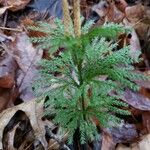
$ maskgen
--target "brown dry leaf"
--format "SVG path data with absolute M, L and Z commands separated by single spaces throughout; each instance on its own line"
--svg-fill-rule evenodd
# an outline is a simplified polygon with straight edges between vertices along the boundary
M 59 146 L 60 147 L 58 142 L 56 140 L 52 139 L 51 139 L 48 144 L 48 146 L 49 144 L 48 149 L 59 150 Z
M 13 102 L 12 97 L 13 89 L 10 89 L 0 88 L 0 112 L 5 109 L 11 106 L 13 106 Z
M 13 104 L 13 93 L 15 89 L 15 73 L 17 69 L 17 65 L 13 57 L 7 54 L 6 53 L 3 59 L 0 63 L 0 112 L 8 107 L 12 106 Z
M 115 5 L 114 2 L 100 1 L 99 3 L 92 7 L 92 11 L 96 12 L 99 16 L 101 18 L 99 19 L 105 18 L 105 21 L 118 23 L 122 22 L 122 21 L 125 16 L 125 14 L 120 11 Z
M 115 149 L 115 146 L 116 144 L 113 140 L 112 136 L 106 133 L 103 133 L 102 142 L 101 150 L 111 150 Z
M 9 10 L 13 11 L 17 11 L 22 9 L 26 7 L 25 6 L 32 0 L 2 0 L 0 3 L 5 6 L 9 7 Z
M 143 137 L 142 138 L 138 143 L 134 143 L 129 145 L 130 146 L 126 146 L 122 144 L 119 144 L 116 149 L 117 150 L 149 150 L 150 146 L 150 134 L 148 135 L 147 135 Z
M 130 6 L 126 7 L 125 13 L 126 11 L 126 16 L 128 19 L 128 21 L 129 19 L 131 23 L 135 23 L 140 20 L 143 19 L 143 18 L 145 14 L 145 10 L 143 5 L 141 4 L 136 4 L 138 5 Z
M 5 35 L 0 29 L 0 42 L 5 42 L 6 40 L 13 41 L 14 40 L 13 37 Z
M 27 17 L 21 20 L 21 24 L 22 28 L 27 28 L 29 26 L 37 26 L 37 24 L 31 19 Z M 31 37 L 42 37 L 46 36 L 46 34 L 42 32 L 38 31 L 28 30 L 28 36 Z M 50 24 L 54 24 L 54 22 L 49 22 Z
M 136 4 L 138 5 L 127 7 L 126 10 L 126 16 L 128 20 L 129 21 L 131 26 L 133 26 L 136 31 L 136 33 L 137 33 L 140 40 L 146 40 L 147 36 L 146 38 L 148 30 L 148 29 L 150 26 L 150 12 L 149 8 L 150 10 L 149 6 L 148 8 L 140 4 Z
M 100 1 L 100 2 L 92 7 L 92 11 L 96 12 L 100 17 L 101 18 L 106 16 L 108 12 L 110 6 L 109 6 L 108 2 L 104 1 Z
M 16 130 L 19 125 L 19 123 L 12 129 L 13 130 L 9 132 L 8 135 L 8 146 L 7 144 L 8 150 L 16 150 L 16 148 L 14 146 L 14 139 Z
M 3 133 L 4 129 L 7 125 L 13 116 L 15 115 L 17 111 L 21 110 L 21 111 L 25 112 L 25 113 L 29 119 L 34 132 L 34 134 L 37 140 L 39 140 L 42 144 L 44 146 L 45 150 L 47 149 L 47 143 L 45 137 L 45 132 L 46 134 L 45 128 L 45 124 L 51 127 L 54 125 L 50 122 L 45 122 L 41 120 L 41 118 L 43 114 L 43 102 L 45 101 L 40 101 L 42 102 L 38 103 L 34 100 L 32 100 L 32 101 L 15 106 L 13 108 L 9 108 L 3 111 L 0 115 L 0 145 L 0 149 L 3 149 L 2 138 L 3 140 Z
M 1 16 L 4 12 L 5 13 L 6 10 L 12 7 L 13 6 L 6 6 L 1 8 L 0 9 L 0 14 Z
M 17 65 L 13 57 L 7 54 L 6 54 L 3 59 L 0 63 L 0 87 L 3 88 L 12 88 L 14 86 L 15 82 L 15 74 L 17 67 Z
M 118 23 L 122 22 L 125 16 L 125 14 L 120 11 L 116 6 L 113 1 L 112 3 L 111 1 L 110 6 L 108 12 L 106 16 L 107 16 L 107 21 L 109 22 L 113 22 Z
M 150 99 L 144 96 L 139 93 L 133 92 L 130 90 L 126 90 L 124 95 L 122 96 L 122 100 L 124 101 L 133 107 L 137 109 L 146 111 L 150 111 Z
M 24 101 L 28 101 L 34 98 L 33 92 L 32 89 L 32 85 L 33 81 L 37 75 L 38 73 L 38 71 L 36 67 L 37 63 L 42 57 L 43 51 L 41 50 L 35 49 L 32 44 L 29 40 L 29 38 L 26 34 L 26 33 L 23 32 L 16 35 L 16 40 L 11 44 L 10 48 L 17 63 L 20 69 L 18 69 L 17 76 L 17 84 L 19 88 L 20 98 Z
M 114 143 L 118 144 L 116 143 L 130 143 L 134 141 L 135 141 L 138 136 L 137 129 L 136 131 L 136 126 L 133 124 L 121 123 L 119 127 L 115 127 L 111 129 L 108 129 L 109 134 L 111 135 L 114 142 Z
M 142 150 L 149 150 L 150 148 L 150 134 L 148 135 L 143 137 L 143 141 L 142 139 L 141 142 L 139 144 L 139 149 Z
M 116 149 L 117 150 L 149 150 L 150 146 L 150 134 L 148 135 L 147 135 L 143 137 L 142 138 L 138 143 L 134 143 L 129 145 L 130 146 L 126 146 L 122 144 L 119 144 Z
M 131 49 L 130 53 L 131 57 L 137 59 L 135 58 L 139 58 L 141 52 L 141 48 L 139 39 L 134 29 L 133 29 L 131 34 L 132 36 L 129 43 L 130 43 L 130 51 Z
M 138 144 L 137 143 L 130 146 L 131 147 L 127 146 L 123 145 L 124 144 L 119 144 L 115 150 L 140 150 Z
M 115 5 L 118 9 L 119 10 L 124 13 L 125 13 L 125 10 L 128 5 L 126 1 L 124 0 L 113 0 L 115 1 Z
M 141 53 L 141 48 L 139 39 L 137 33 L 136 35 L 136 31 L 133 29 L 132 29 L 131 36 L 132 37 L 128 37 L 128 35 L 126 34 L 121 34 L 119 37 L 119 48 L 121 48 L 125 46 L 130 45 L 130 56 L 134 59 L 140 58 L 139 57 Z M 130 28 L 132 28 L 132 27 L 130 23 L 126 20 L 124 20 L 124 21 L 125 26 L 128 26 Z
M 150 134 L 150 112 L 142 112 L 143 125 L 146 129 L 148 134 L 149 132 Z
M 27 143 L 32 143 L 34 140 L 34 133 L 32 131 L 28 133 L 23 141 L 18 149 L 19 150 L 23 150 L 28 148 L 25 147 Z M 30 147 L 30 145 L 26 146 L 29 147 Z
M 145 14 L 143 22 L 146 24 L 150 25 L 150 7 L 146 7 L 145 10 Z

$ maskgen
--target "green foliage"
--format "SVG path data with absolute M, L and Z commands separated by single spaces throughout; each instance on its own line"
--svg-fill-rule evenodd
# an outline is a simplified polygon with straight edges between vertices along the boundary
M 106 24 L 101 27 L 90 29 L 93 24 L 92 21 L 83 26 L 81 37 L 74 37 L 73 30 L 70 30 L 70 36 L 64 35 L 64 27 L 62 22 L 58 18 L 55 22 L 55 26 L 45 23 L 39 23 L 37 27 L 30 27 L 29 30 L 40 31 L 46 34 L 46 36 L 40 37 L 32 37 L 31 40 L 36 43 L 39 43 L 40 48 L 49 49 L 50 54 L 56 52 L 59 47 L 65 48 L 64 52 L 59 53 L 59 57 L 55 57 L 50 60 L 42 60 L 39 64 L 41 69 L 39 70 L 40 78 L 36 80 L 34 87 L 35 87 L 35 91 L 38 97 L 42 98 L 48 97 L 49 99 L 45 102 L 46 114 L 55 116 L 53 121 L 65 129 L 69 130 L 69 142 L 72 142 L 74 134 L 78 127 L 80 134 L 80 139 L 81 143 L 85 143 L 86 140 L 94 140 L 98 134 L 96 125 L 94 119 L 98 120 L 101 126 L 108 127 L 116 126 L 120 121 L 116 114 L 128 115 L 130 114 L 127 110 L 128 105 L 120 100 L 120 94 L 122 94 L 126 88 L 134 90 L 138 90 L 138 86 L 134 82 L 135 79 L 147 79 L 142 75 L 135 72 L 132 64 L 136 61 L 130 57 L 130 50 L 128 46 L 118 50 L 116 40 L 119 34 L 130 31 L 121 25 L 113 24 Z

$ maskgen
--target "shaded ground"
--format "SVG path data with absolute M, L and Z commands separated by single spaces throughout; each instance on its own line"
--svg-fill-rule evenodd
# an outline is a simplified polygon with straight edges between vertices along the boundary
M 1 7 L 0 12 L 0 80 L 0 149 L 9 150 L 27 150 L 40 149 L 38 150 L 47 149 L 79 149 L 74 145 L 68 146 L 65 142 L 68 134 L 60 135 L 61 129 L 53 124 L 50 119 L 42 117 L 43 111 L 43 102 L 36 104 L 32 88 L 33 79 L 37 76 L 38 68 L 36 65 L 39 60 L 43 58 L 47 58 L 47 50 L 39 50 L 27 39 L 32 36 L 40 33 L 28 32 L 26 28 L 28 25 L 32 25 L 36 21 L 46 21 L 51 23 L 52 18 L 57 17 L 62 18 L 61 0 L 20 0 L 16 1 L 12 0 L 0 0 Z M 105 1 L 91 0 L 82 0 L 81 5 L 82 13 L 85 17 L 85 19 L 94 19 L 96 24 L 94 26 L 101 26 L 105 21 L 118 23 L 122 23 L 126 26 L 131 26 L 133 30 L 131 35 L 121 35 L 119 41 L 119 46 L 121 47 L 127 44 L 130 44 L 133 57 L 142 51 L 142 55 L 138 56 L 144 59 L 138 64 L 134 64 L 137 71 L 141 71 L 149 76 L 150 60 L 150 1 L 141 1 L 127 0 L 127 4 L 124 0 Z M 118 150 L 126 148 L 132 149 L 133 148 L 143 150 L 148 150 L 146 146 L 150 147 L 150 141 L 148 144 L 150 129 L 150 83 L 139 81 L 135 81 L 142 86 L 138 94 L 127 90 L 122 99 L 130 105 L 129 109 L 133 115 L 129 117 L 121 116 L 124 120 L 119 128 L 115 128 L 111 130 L 107 129 L 105 132 L 100 132 L 100 138 L 99 142 L 94 142 L 89 144 L 89 149 L 95 150 L 100 149 L 107 150 L 116 149 Z M 71 8 L 71 0 L 70 1 L 70 12 Z

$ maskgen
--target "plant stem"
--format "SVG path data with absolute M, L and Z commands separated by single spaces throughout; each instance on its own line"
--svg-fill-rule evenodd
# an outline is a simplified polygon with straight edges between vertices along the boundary
M 82 70 L 82 61 L 81 61 L 78 66 L 79 77 L 80 87 L 83 85 Z M 81 98 L 80 98 L 82 106 L 82 111 L 84 112 L 85 111 L 85 107 L 84 96 L 84 90 L 82 90 Z M 83 119 L 86 120 L 86 117 L 84 113 L 83 115 Z
M 79 37 L 80 37 L 81 33 L 81 26 L 80 13 L 80 0 L 73 0 L 73 6 L 74 20 L 74 31 L 76 36 Z
M 78 127 L 75 132 L 74 137 L 74 141 L 73 146 L 75 150 L 88 150 L 88 146 L 87 143 L 83 144 L 81 144 L 79 139 L 80 135 L 80 132 L 79 127 Z
M 68 0 L 63 0 L 62 3 L 63 8 L 62 6 L 63 10 L 63 18 L 64 22 L 65 34 L 68 35 L 70 31 L 69 32 L 70 28 L 71 22 L 70 12 L 69 14 L 69 9 Z

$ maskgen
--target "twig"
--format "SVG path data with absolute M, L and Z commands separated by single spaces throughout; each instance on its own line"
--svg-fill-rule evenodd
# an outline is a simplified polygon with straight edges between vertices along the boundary
M 6 10 L 3 23 L 3 27 L 7 26 L 6 25 L 8 15 L 8 11 Z
M 68 132 L 62 137 L 58 137 L 57 135 L 53 134 L 51 130 L 50 130 L 48 126 L 46 126 L 46 132 L 48 133 L 49 137 L 50 137 L 55 140 L 57 141 L 55 142 L 50 146 L 49 145 L 48 150 L 57 143 L 62 147 L 60 148 L 67 148 L 65 149 L 70 150 L 70 148 L 63 143 L 65 142 L 62 141 L 64 137 L 68 134 Z
M 0 28 L 0 29 L 5 30 L 15 31 L 18 32 L 22 32 L 22 29 L 14 28 L 1 27 Z

